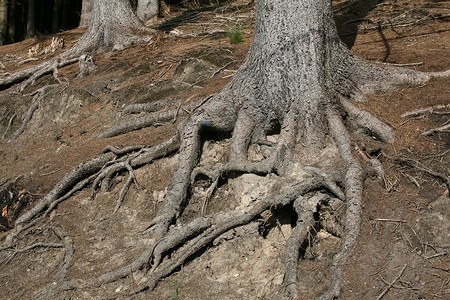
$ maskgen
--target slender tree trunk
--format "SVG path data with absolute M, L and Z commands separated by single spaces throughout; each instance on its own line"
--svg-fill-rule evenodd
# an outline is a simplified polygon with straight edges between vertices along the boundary
M 0 46 L 6 44 L 7 40 L 7 34 L 8 14 L 8 0 L 0 0 Z
M 150 21 L 158 16 L 159 12 L 159 8 L 160 2 L 159 0 L 138 0 L 136 12 L 137 15 L 140 20 L 145 23 L 148 21 Z
M 52 32 L 55 33 L 59 32 L 59 31 L 61 27 L 61 23 L 62 5 L 62 0 L 55 0 L 54 3 L 53 9 L 52 28 Z
M 26 37 L 32 37 L 35 35 L 36 31 L 36 0 L 29 0 L 28 3 L 28 13 L 27 22 Z
M 73 16 L 71 15 L 73 14 L 72 7 L 73 3 L 71 2 L 74 0 L 63 0 L 62 5 L 62 20 L 61 29 L 63 30 L 67 30 L 71 27 L 72 21 Z
M 93 2 L 92 0 L 83 0 L 82 3 L 82 9 L 81 14 L 79 27 L 84 26 L 90 25 L 89 24 L 91 17 L 92 12 Z
M 8 14 L 8 39 L 7 37 L 8 43 L 11 43 L 15 42 L 16 36 L 16 1 L 14 0 L 10 0 L 10 2 Z

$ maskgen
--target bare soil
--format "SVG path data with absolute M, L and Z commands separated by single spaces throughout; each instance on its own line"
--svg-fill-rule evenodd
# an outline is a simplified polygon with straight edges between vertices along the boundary
M 0 175 L 0 237 L 5 237 L 17 217 L 51 189 L 64 174 L 82 162 L 100 153 L 105 146 L 155 145 L 171 137 L 175 131 L 178 120 L 107 139 L 96 139 L 99 134 L 114 124 L 136 117 L 122 113 L 125 104 L 178 99 L 185 102 L 206 97 L 219 91 L 239 67 L 250 45 L 253 27 L 253 4 L 235 0 L 210 7 L 201 7 L 193 1 L 190 9 L 173 7 L 170 15 L 154 25 L 162 30 L 151 43 L 94 56 L 98 70 L 84 79 L 76 79 L 77 65 L 72 65 L 59 70 L 59 77 L 64 83 L 46 93 L 26 129 L 16 140 L 7 141 L 20 124 L 32 101 L 30 93 L 42 86 L 57 83 L 51 75 L 42 78 L 19 95 L 13 87 L 0 93 L 0 139 Z M 357 246 L 344 269 L 345 283 L 341 299 L 450 299 L 449 252 L 450 244 L 450 211 L 448 190 L 441 180 L 420 170 L 426 167 L 449 177 L 449 132 L 438 132 L 428 136 L 421 135 L 426 130 L 439 127 L 448 122 L 448 110 L 405 119 L 402 114 L 416 109 L 450 104 L 449 78 L 431 80 L 421 87 L 409 88 L 382 95 L 369 95 L 367 103 L 358 104 L 395 128 L 397 139 L 392 145 L 384 145 L 355 134 L 355 155 L 369 167 L 368 158 L 376 157 L 383 163 L 385 178 L 378 178 L 369 170 L 365 185 L 363 221 Z M 132 185 L 119 212 L 112 214 L 125 175 L 117 177 L 113 189 L 90 200 L 91 190 L 86 189 L 58 206 L 48 221 L 62 227 L 74 241 L 75 253 L 67 279 L 89 279 L 130 262 L 149 246 L 150 239 L 140 233 L 157 211 L 174 169 L 177 154 L 136 170 L 138 186 Z M 175 294 L 174 281 L 181 283 L 180 296 L 184 299 L 263 299 L 276 298 L 277 287 L 283 279 L 283 261 L 285 242 L 291 231 L 290 216 L 276 211 L 281 223 L 268 226 L 267 232 L 261 234 L 261 223 L 270 222 L 270 217 L 224 234 L 211 247 L 159 284 L 156 290 L 138 294 L 137 299 L 165 299 Z M 422 71 L 442 71 L 450 68 L 449 3 L 445 1 L 345 1 L 333 1 L 340 34 L 345 43 L 360 57 L 385 63 L 403 64 Z M 62 259 L 62 249 L 37 248 L 19 253 L 5 265 L 11 250 L 0 251 L 0 299 L 34 299 L 51 286 Z M 332 256 L 338 251 L 340 239 L 326 232 L 318 232 L 312 247 L 304 248 L 304 259 L 300 261 L 299 291 L 302 299 L 313 299 L 325 291 L 331 281 Z M 31 47 L 39 43 L 50 45 L 52 36 L 0 47 L 0 66 L 6 72 L 13 72 L 64 51 L 37 56 L 38 61 L 20 65 Z M 58 296 L 65 299 L 104 299 L 138 285 L 145 275 L 137 273 L 127 278 L 96 289 L 68 291 Z M 256 195 L 263 186 L 236 196 L 236 183 L 231 180 L 222 184 L 207 207 L 207 213 L 237 208 L 243 196 Z M 201 164 L 212 164 L 226 160 L 226 136 L 224 140 L 205 143 Z M 193 189 L 193 196 L 180 221 L 185 222 L 200 215 L 203 203 L 194 191 L 204 189 L 200 181 Z M 42 240 L 58 242 L 52 229 L 42 227 L 20 243 L 22 247 Z M 225 31 L 238 24 L 244 33 L 244 43 L 231 45 Z M 56 35 L 65 40 L 66 49 L 80 38 L 85 29 L 80 28 Z M 399 162 L 398 157 L 420 164 L 420 168 L 412 167 Z M 12 126 L 7 126 L 15 113 Z

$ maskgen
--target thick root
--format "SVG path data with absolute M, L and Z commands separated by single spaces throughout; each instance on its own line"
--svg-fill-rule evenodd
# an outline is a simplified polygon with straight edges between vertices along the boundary
M 155 263 L 156 268 L 152 268 L 152 272 L 151 276 L 145 284 L 132 292 L 132 294 L 138 293 L 146 289 L 153 290 L 159 281 L 170 274 L 192 256 L 223 233 L 233 228 L 247 224 L 266 210 L 273 208 L 280 208 L 289 205 L 300 195 L 322 188 L 326 188 L 323 178 L 318 176 L 296 183 L 287 185 L 274 196 L 261 201 L 244 214 L 237 216 L 231 214 L 206 217 L 202 217 L 193 221 L 186 226 L 162 239 L 163 244 L 159 245 L 155 247 Z M 168 261 L 158 266 L 163 249 L 165 253 L 176 245 L 184 245 L 181 249 L 176 251 Z M 186 243 L 185 238 L 195 233 L 202 231 L 202 233 Z M 206 225 L 208 229 L 205 230 Z
M 341 118 L 335 111 L 329 108 L 327 112 L 327 119 L 328 117 L 330 131 L 336 143 L 340 155 L 346 164 L 346 172 L 344 184 L 345 186 L 345 193 L 347 205 L 347 210 L 346 219 L 342 243 L 340 253 L 335 256 L 334 263 L 335 268 L 332 285 L 328 291 L 320 297 L 321 300 L 332 299 L 339 296 L 342 285 L 342 270 L 343 266 L 356 244 L 360 228 L 361 210 L 362 188 L 362 171 L 360 165 L 352 156 L 350 148 L 350 138 Z

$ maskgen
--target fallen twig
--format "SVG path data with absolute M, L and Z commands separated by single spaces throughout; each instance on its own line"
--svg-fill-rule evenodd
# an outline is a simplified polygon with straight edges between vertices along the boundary
M 173 64 L 173 62 L 169 67 L 158 75 L 158 79 L 160 79 L 162 77 L 172 68 Z
M 428 174 L 441 180 L 446 184 L 447 188 L 447 190 L 450 190 L 450 176 L 448 176 L 439 172 L 437 172 L 428 168 L 424 166 L 419 162 L 415 160 L 403 157 L 398 156 L 394 157 L 392 157 L 383 152 L 383 155 L 387 158 L 396 162 L 405 164 L 406 165 Z
M 406 264 L 405 264 L 395 279 L 390 283 L 388 285 L 383 291 L 377 298 L 377 300 L 378 300 L 382 299 L 387 292 L 393 287 L 394 287 L 395 282 L 401 277 L 407 266 Z
M 395 285 L 392 285 L 392 288 L 401 289 L 417 290 L 419 290 L 419 288 L 406 287 L 397 285 L 393 284 Z M 381 277 L 381 279 L 385 284 L 389 285 L 390 283 L 385 280 L 385 279 Z
M 407 221 L 398 219 L 382 219 L 378 218 L 380 219 L 376 219 L 376 221 L 385 222 L 403 223 L 407 223 Z
M 426 257 L 424 258 L 429 259 L 435 258 L 441 256 L 445 256 L 449 254 L 447 252 L 443 252 L 441 253 L 437 253 L 437 254 Z

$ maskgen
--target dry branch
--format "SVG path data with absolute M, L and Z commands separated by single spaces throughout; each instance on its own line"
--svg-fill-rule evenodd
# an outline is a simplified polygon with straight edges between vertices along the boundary
M 377 298 L 377 300 L 379 300 L 383 298 L 386 294 L 394 285 L 400 278 L 405 270 L 407 266 L 406 264 L 405 264 L 395 279 L 390 283 L 389 284 Z

